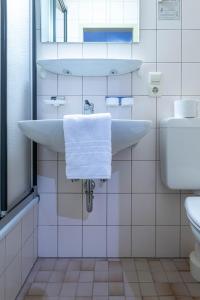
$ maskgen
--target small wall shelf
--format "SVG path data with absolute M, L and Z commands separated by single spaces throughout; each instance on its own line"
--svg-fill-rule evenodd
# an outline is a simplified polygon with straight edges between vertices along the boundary
M 125 74 L 136 71 L 141 67 L 142 61 L 133 59 L 80 59 L 57 59 L 39 60 L 38 65 L 44 69 L 50 72 L 63 75 L 74 76 L 105 76 L 120 75 Z

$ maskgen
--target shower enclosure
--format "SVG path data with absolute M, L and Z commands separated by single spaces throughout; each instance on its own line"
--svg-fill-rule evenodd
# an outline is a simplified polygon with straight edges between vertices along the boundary
M 1 176 L 0 181 L 1 205 L 0 209 L 2 217 L 28 197 L 33 197 L 34 191 L 34 187 L 36 184 L 35 163 L 33 163 L 36 159 L 36 146 L 23 136 L 18 127 L 17 122 L 21 120 L 36 118 L 36 96 L 35 43 L 35 32 L 34 27 L 35 17 L 34 0 L 22 0 L 18 1 L 8 0 L 1 0 L 0 8 L 1 10 L 1 43 L 0 47 L 1 51 L 1 62 L 0 77 L 1 86 L 0 113 L 0 140 L 1 144 L 0 155 Z

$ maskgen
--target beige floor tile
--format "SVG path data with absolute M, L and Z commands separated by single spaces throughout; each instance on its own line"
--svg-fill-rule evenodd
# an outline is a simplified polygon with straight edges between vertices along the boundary
M 136 268 L 134 260 L 132 259 L 126 258 L 128 259 L 122 259 L 121 261 L 121 265 L 124 272 L 127 271 L 131 272 L 136 271 Z
M 122 272 L 122 266 L 120 262 L 118 261 L 109 261 L 109 273 L 110 271 L 113 272 Z
M 188 283 L 186 284 L 191 296 L 194 297 L 200 297 L 200 283 Z
M 163 267 L 160 261 L 161 260 L 149 260 L 149 264 L 151 272 L 163 272 Z
M 172 292 L 173 290 L 173 295 L 176 296 L 190 296 L 189 292 L 185 285 L 186 284 L 180 283 L 172 283 L 171 286 Z
M 94 271 L 95 265 L 95 259 L 84 259 L 81 263 L 81 271 Z
M 177 269 L 175 264 L 172 260 L 166 259 L 161 259 L 161 263 L 165 271 L 172 272 L 177 271 Z
M 62 283 L 48 283 L 46 287 L 46 295 L 49 297 L 55 297 L 60 295 L 61 287 L 62 287 Z
M 136 259 L 135 261 L 136 269 L 139 271 L 148 271 L 150 270 L 149 265 L 147 259 Z
M 138 279 L 137 273 L 136 271 L 132 272 L 127 271 L 123 272 L 123 278 L 124 282 L 136 282 L 140 281 Z
M 64 258 L 58 258 L 56 262 L 54 268 L 55 271 L 65 271 L 66 273 L 67 269 L 68 265 L 69 265 L 70 259 Z
M 157 296 L 157 291 L 156 293 L 155 285 L 152 283 L 140 283 L 141 295 L 144 297 L 152 297 Z
M 63 297 L 67 296 L 74 297 L 76 293 L 77 285 L 77 283 L 64 283 L 62 286 L 60 296 Z
M 168 280 L 167 276 L 165 272 L 153 272 L 152 275 L 154 282 L 163 283 L 167 283 L 168 281 Z
M 94 294 L 92 299 L 95 300 L 109 300 L 109 297 L 107 296 L 94 296 Z
M 167 278 L 169 283 L 181 283 L 182 281 L 181 277 L 179 273 L 180 272 L 174 271 L 176 272 L 171 271 L 173 272 L 166 272 Z
M 51 275 L 51 271 L 38 271 L 38 272 L 35 277 L 34 280 L 34 282 L 48 282 Z
M 168 283 L 155 283 L 156 293 L 157 291 L 158 296 L 171 296 L 173 295 L 171 287 L 172 286 Z
M 126 300 L 125 296 L 109 296 L 109 300 Z
M 68 271 L 80 271 L 81 267 L 81 261 L 79 260 L 71 260 L 69 263 L 67 270 Z
M 94 283 L 93 292 L 93 296 L 108 296 L 108 283 L 104 283 L 96 282 Z
M 94 281 L 97 282 L 108 282 L 108 272 L 107 271 L 105 272 L 97 272 L 97 270 L 94 274 Z
M 193 283 L 197 282 L 192 276 L 190 272 L 180 272 L 180 275 L 184 282 L 187 283 Z
M 52 271 L 49 279 L 49 282 L 54 283 L 62 283 L 64 281 L 65 273 L 62 271 Z
M 126 297 L 136 297 L 141 296 L 140 288 L 138 283 L 127 283 L 129 284 L 124 284 L 125 294 Z
M 53 270 L 57 261 L 57 259 L 53 258 L 46 258 L 42 260 L 41 261 L 40 266 L 40 270 L 43 271 L 49 271 Z
M 77 289 L 77 294 L 76 292 L 77 297 L 83 296 L 84 297 L 92 297 L 93 289 L 93 283 L 79 283 Z
M 46 283 L 32 283 L 30 289 L 28 291 L 28 295 L 35 296 L 45 296 Z
M 92 271 L 81 271 L 80 274 L 79 278 L 79 282 L 93 282 L 94 280 L 94 272 Z
M 184 259 L 175 259 L 173 260 L 176 267 L 178 271 L 189 271 L 189 264 L 188 260 Z
M 103 272 L 108 271 L 108 261 L 99 261 L 97 260 L 95 264 L 95 272 Z
M 153 282 L 153 279 L 151 274 L 150 271 L 138 271 L 138 274 L 139 282 L 148 283 Z
M 110 270 L 109 268 L 109 275 L 108 273 L 109 277 L 109 281 L 112 282 L 122 282 L 123 280 L 123 274 L 121 269 L 117 269 L 115 270 L 111 268 Z
M 80 271 L 69 271 L 65 274 L 64 281 L 67 282 L 77 282 L 79 281 Z
M 158 298 L 161 300 L 176 300 L 176 297 L 174 296 L 162 296 Z
M 109 285 L 109 296 L 124 296 L 125 294 L 124 288 L 124 284 L 119 282 L 110 282 Z

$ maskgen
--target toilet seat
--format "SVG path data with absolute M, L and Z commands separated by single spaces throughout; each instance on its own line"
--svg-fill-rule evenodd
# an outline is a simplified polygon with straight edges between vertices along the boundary
M 192 224 L 200 231 L 200 197 L 196 196 L 192 196 L 194 197 L 190 197 L 186 198 L 185 205 L 185 210 L 186 208 L 187 215 Z

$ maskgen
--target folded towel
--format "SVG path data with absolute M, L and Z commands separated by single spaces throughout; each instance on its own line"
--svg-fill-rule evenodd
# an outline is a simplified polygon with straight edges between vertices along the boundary
M 111 162 L 112 158 L 111 143 L 111 117 L 109 113 L 105 113 L 103 114 L 79 115 L 65 115 L 63 122 L 65 146 L 66 170 L 66 176 L 70 179 L 109 179 L 111 176 Z

